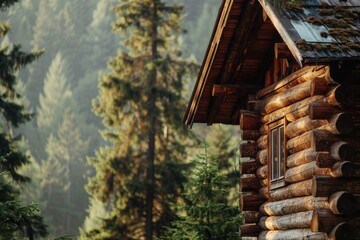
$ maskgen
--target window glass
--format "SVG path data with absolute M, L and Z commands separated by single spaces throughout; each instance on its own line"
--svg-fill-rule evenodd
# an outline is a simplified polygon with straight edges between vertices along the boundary
M 270 137 L 271 143 L 270 141 L 271 153 L 271 181 L 275 181 L 280 179 L 283 178 L 285 169 L 285 163 L 284 138 L 284 125 L 281 125 L 271 129 L 270 133 Z
M 279 177 L 283 177 L 284 175 L 284 171 L 285 167 L 284 165 L 285 159 L 284 142 L 284 126 L 281 126 L 279 129 L 279 153 L 280 157 L 279 166 L 280 167 L 279 172 Z

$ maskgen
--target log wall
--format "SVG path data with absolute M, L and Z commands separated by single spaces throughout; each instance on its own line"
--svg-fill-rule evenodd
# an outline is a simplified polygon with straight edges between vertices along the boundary
M 240 151 L 243 159 L 241 170 L 244 175 L 240 183 L 242 196 L 240 202 L 240 209 L 245 212 L 244 223 L 241 228 L 242 237 L 256 237 L 260 239 L 286 239 L 290 236 L 300 239 L 345 239 L 349 236 L 356 237 L 360 236 L 359 229 L 360 209 L 359 199 L 360 191 L 360 137 L 360 87 L 339 84 L 336 80 L 331 78 L 329 66 L 317 67 L 313 66 L 305 73 L 303 68 L 299 70 L 286 79 L 263 89 L 257 94 L 257 101 L 254 105 L 254 112 L 244 111 L 240 113 L 240 124 L 243 140 Z M 269 146 L 267 132 L 267 125 L 282 118 L 286 120 L 285 132 L 286 138 L 286 163 L 287 167 L 284 178 L 286 185 L 276 189 L 271 189 L 269 185 L 268 160 Z

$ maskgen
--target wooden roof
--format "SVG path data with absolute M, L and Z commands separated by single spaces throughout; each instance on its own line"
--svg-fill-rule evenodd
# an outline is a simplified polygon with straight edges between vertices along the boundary
M 343 48 L 339 51 L 333 51 L 319 50 L 318 46 L 322 44 L 328 48 L 328 44 L 342 45 L 339 41 L 329 36 L 324 37 L 319 34 L 319 29 L 330 31 L 329 27 L 309 23 L 308 18 L 314 15 L 319 8 L 326 9 L 331 9 L 339 5 L 351 11 L 358 9 L 356 3 L 360 4 L 359 0 L 340 1 L 336 0 L 307 0 L 300 10 L 294 11 L 285 7 L 274 6 L 279 1 L 269 0 L 223 0 L 208 48 L 183 121 L 190 126 L 194 123 L 204 123 L 211 124 L 215 123 L 234 124 L 239 124 L 239 109 L 245 109 L 248 101 L 248 96 L 257 92 L 264 84 L 265 69 L 272 63 L 274 56 L 274 43 L 284 41 L 297 62 L 301 66 L 309 62 L 324 62 L 360 58 L 360 52 L 347 48 Z M 214 86 L 223 86 L 223 91 L 227 91 L 226 86 L 230 86 L 238 91 L 225 95 L 217 95 L 213 93 Z M 350 37 L 351 42 L 357 42 L 358 37 Z M 352 25 L 351 28 L 360 29 L 360 25 Z M 329 18 L 339 17 L 334 15 Z

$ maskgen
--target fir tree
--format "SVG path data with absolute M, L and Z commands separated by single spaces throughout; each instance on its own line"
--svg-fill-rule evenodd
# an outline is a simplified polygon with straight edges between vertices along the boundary
M 90 141 L 82 139 L 80 131 L 76 125 L 74 114 L 67 110 L 64 115 L 62 124 L 60 125 L 56 136 L 50 135 L 46 148 L 46 151 L 48 156 L 47 160 L 43 162 L 43 182 L 42 186 L 44 190 L 44 194 L 47 205 L 43 214 L 48 217 L 55 229 L 53 230 L 58 234 L 68 233 L 75 234 L 78 232 L 77 226 L 81 225 L 85 217 L 85 206 L 88 204 L 87 195 L 83 187 L 86 182 L 84 175 L 86 171 L 86 165 L 84 157 Z
M 185 106 L 185 102 L 181 97 L 185 73 L 189 65 L 179 59 L 180 54 L 176 45 L 177 36 L 182 32 L 179 24 L 182 14 L 182 7 L 177 5 L 170 5 L 158 0 L 124 0 L 115 9 L 117 20 L 115 24 L 115 31 L 125 37 L 117 57 L 109 62 L 111 73 L 102 76 L 100 83 L 100 94 L 94 103 L 94 110 L 102 117 L 107 129 L 103 134 L 104 138 L 111 142 L 110 146 L 101 148 L 91 162 L 96 170 L 96 176 L 89 181 L 88 189 L 93 197 L 109 204 L 110 213 L 101 226 L 82 236 L 86 239 L 145 239 L 150 240 L 154 236 L 159 236 L 162 230 L 162 226 L 167 225 L 175 217 L 172 205 L 181 197 L 182 185 L 184 181 L 184 171 L 188 166 L 184 164 L 187 132 L 182 123 L 182 112 Z
M 237 206 L 230 206 L 227 199 L 231 185 L 227 176 L 220 170 L 218 161 L 212 156 L 208 155 L 208 146 L 204 145 L 204 153 L 199 154 L 195 162 L 195 166 L 190 177 L 188 182 L 185 187 L 185 194 L 189 202 L 178 205 L 178 217 L 180 218 L 172 223 L 172 227 L 168 229 L 163 240 L 230 240 L 241 239 L 238 230 L 242 219 Z
M 22 98 L 15 88 L 17 81 L 16 77 L 19 70 L 35 60 L 42 54 L 38 52 L 27 53 L 22 51 L 20 45 L 10 45 L 6 47 L 2 46 L 0 50 L 0 83 L 1 87 L 0 106 L 1 117 L 2 123 L 0 129 L 0 154 L 3 158 L 0 162 L 0 168 L 2 173 L 0 177 L 1 186 L 0 191 L 1 222 L 0 226 L 7 228 L 0 233 L 7 239 L 13 238 L 14 234 L 21 232 L 32 239 L 37 235 L 46 235 L 46 230 L 41 218 L 35 214 L 35 208 L 30 206 L 28 207 L 21 206 L 18 201 L 18 192 L 15 187 L 30 181 L 30 178 L 20 174 L 19 169 L 24 165 L 29 163 L 29 159 L 19 148 L 19 137 L 13 136 L 13 129 L 30 120 L 32 115 L 28 113 L 18 99 Z M 10 27 L 1 21 L 0 26 L 0 37 L 6 37 Z M 18 1 L 5 0 L 7 1 L 0 1 L 0 10 L 3 11 Z M 3 172 L 7 172 L 9 176 L 5 178 Z M 8 180 L 11 184 L 5 184 Z
M 64 99 L 70 97 L 71 93 L 68 88 L 67 78 L 66 73 L 66 65 L 65 61 L 62 56 L 61 53 L 57 53 L 54 59 L 51 63 L 44 82 L 44 89 L 43 93 L 39 96 L 39 107 L 37 110 L 37 123 L 38 127 L 44 128 L 48 128 L 52 125 L 54 120 L 55 114 L 59 109 L 60 105 L 64 102 Z

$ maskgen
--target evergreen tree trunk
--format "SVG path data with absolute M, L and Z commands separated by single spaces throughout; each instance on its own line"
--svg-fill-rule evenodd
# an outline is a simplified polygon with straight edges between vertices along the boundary
M 154 165 L 155 159 L 155 150 L 156 118 L 156 98 L 155 93 L 153 90 L 153 86 L 155 86 L 157 77 L 156 68 L 154 68 L 150 74 L 149 84 L 150 88 L 149 101 L 148 111 L 150 122 L 149 126 L 148 159 L 147 174 L 146 207 L 146 219 L 145 228 L 146 240 L 152 240 L 153 224 L 153 207 L 155 183 Z M 158 55 L 157 50 L 157 0 L 153 0 L 152 19 L 152 56 L 151 56 L 153 63 L 155 63 Z

